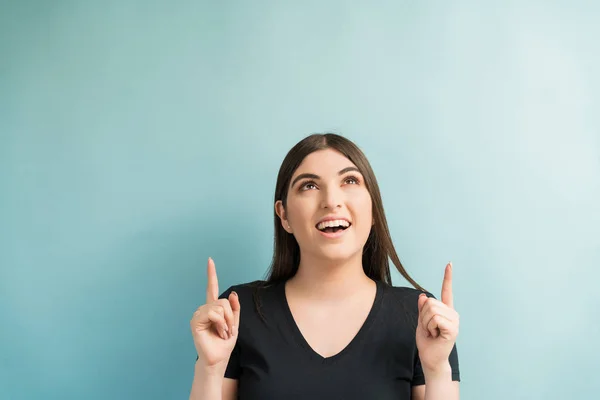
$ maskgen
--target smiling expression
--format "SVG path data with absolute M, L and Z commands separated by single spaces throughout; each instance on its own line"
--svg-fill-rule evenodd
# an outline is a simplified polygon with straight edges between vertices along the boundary
M 373 224 L 371 195 L 365 185 L 363 176 L 355 165 L 341 153 L 331 149 L 315 151 L 307 156 L 293 174 L 290 184 L 285 209 L 281 201 L 276 202 L 276 211 L 281 220 L 282 226 L 288 233 L 293 234 L 301 250 L 301 255 L 308 255 L 312 257 L 342 260 L 361 254 Z

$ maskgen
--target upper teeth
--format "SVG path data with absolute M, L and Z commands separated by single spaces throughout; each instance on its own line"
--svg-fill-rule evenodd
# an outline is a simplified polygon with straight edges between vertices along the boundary
M 344 220 L 332 220 L 328 221 L 325 221 L 318 224 L 317 227 L 320 231 L 328 227 L 339 227 L 339 226 L 343 227 L 347 227 L 350 225 L 348 221 Z

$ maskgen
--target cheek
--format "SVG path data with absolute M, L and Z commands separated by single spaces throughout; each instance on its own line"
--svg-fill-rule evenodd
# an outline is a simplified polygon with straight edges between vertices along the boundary
M 288 219 L 290 223 L 297 228 L 305 224 L 306 222 L 311 220 L 310 209 L 311 211 L 311 203 L 308 198 L 301 198 L 297 197 L 292 199 L 288 203 Z
M 363 196 L 356 197 L 353 202 L 354 215 L 360 224 L 359 230 L 363 231 L 370 231 L 372 224 L 372 202 L 370 196 L 367 191 Z

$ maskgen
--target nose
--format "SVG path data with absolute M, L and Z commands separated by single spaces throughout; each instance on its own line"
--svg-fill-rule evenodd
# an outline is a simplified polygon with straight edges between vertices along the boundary
M 343 199 L 343 194 L 337 188 L 333 188 L 329 187 L 321 191 L 322 194 L 321 207 L 327 209 L 333 209 L 341 207 Z

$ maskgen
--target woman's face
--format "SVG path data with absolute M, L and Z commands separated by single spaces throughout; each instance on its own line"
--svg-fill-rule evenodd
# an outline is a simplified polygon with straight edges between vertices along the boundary
M 361 254 L 373 224 L 372 213 L 372 201 L 361 174 L 353 163 L 339 152 L 331 149 L 327 149 L 314 152 L 308 155 L 294 173 L 288 191 L 287 204 L 285 210 L 280 200 L 276 204 L 276 209 L 284 229 L 295 236 L 300 248 L 302 255 L 333 260 L 343 260 Z

